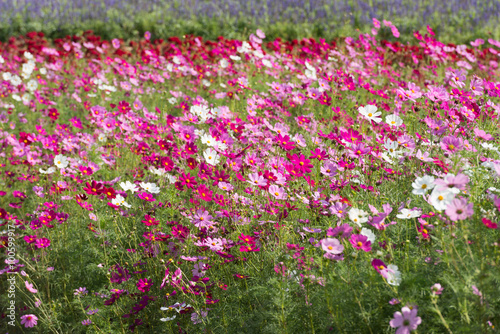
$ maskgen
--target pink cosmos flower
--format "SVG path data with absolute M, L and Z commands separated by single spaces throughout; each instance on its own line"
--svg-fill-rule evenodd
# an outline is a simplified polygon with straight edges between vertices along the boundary
M 338 239 L 332 238 L 321 239 L 321 245 L 323 250 L 327 253 L 337 255 L 343 252 L 344 248 L 344 247 L 340 242 Z
M 459 174 L 455 176 L 455 175 L 450 173 L 445 176 L 443 180 L 439 179 L 435 180 L 434 183 L 436 184 L 438 192 L 439 191 L 443 191 L 447 189 L 452 191 L 454 193 L 458 193 L 457 189 L 461 190 L 465 190 L 465 185 L 469 182 L 469 178 L 467 175 L 463 174 Z
M 437 283 L 435 284 L 431 287 L 431 291 L 433 295 L 440 295 L 442 292 L 444 288 L 442 288 L 441 284 Z
M 38 293 L 38 290 L 35 288 L 34 288 L 33 284 L 32 284 L 27 281 L 25 281 L 25 285 L 28 291 L 32 293 Z
M 410 334 L 410 332 L 416 329 L 421 322 L 421 318 L 417 316 L 417 309 L 415 308 L 411 309 L 406 306 L 402 308 L 402 312 L 395 312 L 394 317 L 390 322 L 390 326 L 393 328 L 397 328 L 396 334 Z
M 273 185 L 269 187 L 269 193 L 277 199 L 286 199 L 287 197 L 287 195 L 283 188 L 276 185 Z
M 402 301 L 398 300 L 400 299 L 394 298 L 390 300 L 389 303 L 389 304 L 394 305 L 398 304 Z
M 36 244 L 37 248 L 46 248 L 50 246 L 50 240 L 46 238 L 40 238 L 35 241 L 35 246 Z
M 249 175 L 249 180 L 247 180 L 247 182 L 253 185 L 258 186 L 266 186 L 267 184 L 267 182 L 264 177 L 260 175 L 257 173 L 253 173 Z
M 143 278 L 144 279 L 140 279 L 136 285 L 139 291 L 144 292 L 148 292 L 153 284 L 153 282 L 152 280 Z
M 37 320 L 39 319 L 34 315 L 32 314 L 29 314 L 21 316 L 21 325 L 23 325 L 27 328 L 29 328 L 33 327 L 37 325 Z
M 371 243 L 366 236 L 359 234 L 353 234 L 350 239 L 350 241 L 354 248 L 359 250 L 360 249 L 366 252 L 372 251 L 371 250 Z
M 440 143 L 441 147 L 445 152 L 450 153 L 454 153 L 462 149 L 463 147 L 463 140 L 454 136 L 447 136 L 442 139 Z
M 468 203 L 465 198 L 455 198 L 448 205 L 445 212 L 452 221 L 464 220 L 470 217 L 474 212 L 473 207 L 473 203 Z
M 399 30 L 398 30 L 396 26 L 392 25 L 394 26 L 391 26 L 391 30 L 393 34 L 394 37 L 399 38 L 400 36 Z

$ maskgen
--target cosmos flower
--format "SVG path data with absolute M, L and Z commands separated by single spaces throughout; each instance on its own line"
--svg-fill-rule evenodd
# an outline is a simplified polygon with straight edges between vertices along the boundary
M 66 168 L 67 167 L 69 163 L 67 158 L 64 156 L 59 154 L 54 157 L 54 165 L 60 169 Z
M 153 284 L 153 281 L 150 279 L 142 278 L 141 280 L 140 278 L 136 285 L 139 291 L 144 292 L 148 292 L 151 288 Z
M 337 255 L 342 253 L 344 249 L 344 246 L 340 243 L 338 239 L 332 238 L 325 238 L 327 239 L 322 239 L 320 243 L 322 248 L 325 252 Z
M 402 125 L 403 124 L 403 120 L 398 116 L 394 114 L 390 114 L 392 115 L 387 115 L 385 119 L 386 123 L 390 125 L 391 126 L 398 127 Z
M 465 198 L 454 198 L 447 206 L 445 211 L 446 215 L 451 219 L 449 220 L 455 221 L 464 220 L 472 216 L 474 212 L 473 207 L 474 203 L 468 203 Z
M 394 318 L 390 322 L 390 326 L 393 328 L 397 328 L 396 334 L 410 334 L 411 331 L 416 330 L 421 323 L 421 318 L 417 316 L 417 309 L 415 308 L 411 309 L 407 306 L 403 307 L 401 312 L 394 312 Z
M 276 185 L 271 185 L 269 188 L 269 193 L 274 197 L 277 199 L 286 199 L 287 197 L 287 195 L 283 188 Z
M 359 113 L 364 116 L 367 120 L 372 121 L 376 123 L 380 123 L 382 120 L 381 116 L 380 118 L 381 112 L 377 111 L 377 107 L 373 105 L 366 105 L 366 106 L 358 108 Z
M 215 166 L 219 164 L 220 160 L 220 155 L 214 149 L 210 148 L 207 148 L 203 153 L 206 163 L 208 163 L 210 165 Z
M 431 287 L 431 291 L 433 295 L 440 295 L 444 289 L 445 288 L 442 288 L 441 284 L 437 283 L 436 283 Z
M 435 185 L 434 181 L 434 177 L 427 175 L 422 176 L 424 177 L 420 177 L 415 180 L 412 184 L 413 189 L 412 193 L 416 195 L 424 195 L 426 194 L 428 190 L 432 190 L 433 189 Z
M 25 281 L 25 285 L 27 290 L 32 293 L 36 293 L 39 291 L 35 288 L 34 288 L 33 284 L 32 284 L 27 281 Z
M 21 325 L 23 325 L 26 327 L 24 328 L 29 328 L 33 327 L 37 325 L 37 321 L 38 319 L 35 315 L 31 314 L 27 314 L 22 316 L 21 317 Z
M 355 249 L 362 250 L 366 252 L 372 251 L 371 250 L 371 243 L 366 236 L 359 234 L 352 234 L 350 240 L 349 240 L 352 245 Z

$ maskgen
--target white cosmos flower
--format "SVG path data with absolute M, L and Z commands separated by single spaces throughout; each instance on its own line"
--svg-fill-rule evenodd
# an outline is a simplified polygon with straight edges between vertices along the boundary
M 481 146 L 485 149 L 489 150 L 493 150 L 498 151 L 498 148 L 493 145 L 494 144 L 484 142 L 480 144 L 482 145 Z
M 3 64 L 4 63 L 4 59 L 0 54 L 0 64 Z
M 219 64 L 221 68 L 227 68 L 229 65 L 229 61 L 228 63 L 227 59 L 223 59 L 219 61 Z
M 350 220 L 359 226 L 361 226 L 362 223 L 366 223 L 368 221 L 367 212 L 364 211 L 356 208 L 351 208 L 351 209 L 348 214 Z
M 388 153 L 382 153 L 381 156 L 384 160 L 390 164 L 392 164 L 395 162 L 386 154 Z
M 428 192 L 426 191 L 433 189 L 435 186 L 434 181 L 434 177 L 427 175 L 424 176 L 420 178 L 418 178 L 412 183 L 412 187 L 413 187 L 412 193 L 416 195 L 424 195 Z
M 398 148 L 398 143 L 395 141 L 393 141 L 388 138 L 387 138 L 384 144 L 384 148 L 388 151 L 388 153 L 391 157 L 398 158 L 401 152 L 397 150 Z
M 124 197 L 118 194 L 114 199 L 113 198 L 111 202 L 113 205 L 120 206 L 124 206 L 128 208 L 132 207 L 126 202 Z
M 40 173 L 45 174 L 51 174 L 55 172 L 56 171 L 55 167 L 50 167 L 46 170 L 44 170 L 40 168 L 39 171 Z
M 317 72 L 315 68 L 306 61 L 305 64 L 307 69 L 306 69 L 304 73 L 306 77 L 313 80 L 317 80 Z
M 242 46 L 237 48 L 237 51 L 240 53 L 248 53 L 251 49 L 251 47 L 249 43 L 245 41 L 243 41 Z
M 10 82 L 11 82 L 13 86 L 17 86 L 21 84 L 22 82 L 21 78 L 19 76 L 15 75 L 13 75 L 10 80 Z
M 217 141 L 214 146 L 216 148 L 221 151 L 225 151 L 228 147 L 225 143 L 218 141 Z
M 149 170 L 154 174 L 160 176 L 166 175 L 164 174 L 166 173 L 165 169 L 161 168 L 157 168 L 153 166 L 150 166 Z
M 434 188 L 429 198 L 429 202 L 436 210 L 441 211 L 445 210 L 449 203 L 454 199 L 455 195 L 454 193 L 447 189 L 446 189 L 442 191 L 437 190 L 437 188 Z
M 365 118 L 369 120 L 373 120 L 374 122 L 379 123 L 382 121 L 382 118 L 378 116 L 382 115 L 381 114 L 381 112 L 377 111 L 377 107 L 373 105 L 367 105 L 364 107 L 359 107 L 358 110 Z
M 169 174 L 165 174 L 166 178 L 169 180 L 170 184 L 174 184 L 177 180 L 178 179 L 174 176 Z
M 397 266 L 391 264 L 391 265 L 386 266 L 388 267 L 381 270 L 381 274 L 385 277 L 389 285 L 399 286 L 402 280 L 401 276 L 401 272 L 399 271 Z
M 361 236 L 362 235 L 366 236 L 371 243 L 374 244 L 376 237 L 374 233 L 370 230 L 366 228 L 362 228 L 361 232 Z
M 38 86 L 38 84 L 36 80 L 31 80 L 26 84 L 26 88 L 30 91 L 32 92 L 36 90 Z
M 410 210 L 405 208 L 404 207 L 396 217 L 400 219 L 407 219 L 416 218 L 421 216 L 421 212 L 416 210 Z
M 6 81 L 10 81 L 12 77 L 12 74 L 9 72 L 5 72 L 2 74 L 2 78 Z
M 399 127 L 400 126 L 403 124 L 403 120 L 398 116 L 394 114 L 390 114 L 392 115 L 387 115 L 385 119 L 387 124 L 388 124 L 391 126 Z
M 40 70 L 39 70 L 42 75 L 45 75 L 47 72 L 46 68 L 40 68 Z
M 271 62 L 267 59 L 263 59 L 262 62 L 263 65 L 269 68 L 272 68 L 273 66 Z
M 220 155 L 214 149 L 210 148 L 207 148 L 203 153 L 203 155 L 207 163 L 213 166 L 217 165 L 220 161 Z
M 29 60 L 30 60 L 34 59 L 33 55 L 29 52 L 27 51 L 24 52 L 24 57 L 28 59 Z
M 54 159 L 54 165 L 59 168 L 65 168 L 67 167 L 69 163 L 66 157 L 62 155 L 56 155 Z
M 203 134 L 200 139 L 201 139 L 202 143 L 207 145 L 211 147 L 215 145 L 216 141 L 215 137 L 214 139 L 210 134 Z
M 160 318 L 161 321 L 165 322 L 173 320 L 176 318 L 176 315 L 171 316 L 173 317 Z M 163 310 L 163 307 L 162 308 Z
M 155 183 L 150 183 L 142 182 L 139 184 L 141 188 L 151 193 L 152 193 L 156 194 L 160 192 L 160 190 Z
M 121 182 L 120 185 L 124 191 L 128 191 L 129 190 L 133 192 L 134 193 L 138 191 L 139 189 L 139 187 L 138 186 L 134 184 L 129 181 L 125 181 L 127 182 Z

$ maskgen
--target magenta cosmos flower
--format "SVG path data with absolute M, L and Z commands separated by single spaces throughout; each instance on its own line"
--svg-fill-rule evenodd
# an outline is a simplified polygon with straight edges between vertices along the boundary
M 373 267 L 377 272 L 383 276 L 382 271 L 383 270 L 387 268 L 386 264 L 381 260 L 379 259 L 373 259 L 371 263 Z
M 463 147 L 463 140 L 454 136 L 447 136 L 442 139 L 440 143 L 442 149 L 446 152 L 450 153 L 454 153 L 462 149 Z
M 327 236 L 334 237 L 338 236 L 340 238 L 345 239 L 349 238 L 353 230 L 353 228 L 348 224 L 344 224 L 333 228 L 329 228 L 327 232 Z M 344 214 L 344 212 L 341 213 Z
M 27 328 L 29 328 L 33 327 L 37 325 L 37 320 L 39 319 L 34 315 L 32 314 L 29 314 L 21 316 L 21 325 L 23 325 Z
M 46 238 L 40 238 L 35 241 L 37 248 L 46 248 L 50 246 L 50 240 Z
M 326 238 L 321 240 L 321 245 L 323 250 L 328 253 L 337 255 L 338 254 L 342 253 L 344 249 L 344 247 L 340 242 L 338 239 L 332 238 Z
M 417 309 L 415 308 L 411 309 L 406 306 L 402 308 L 402 312 L 395 312 L 394 317 L 390 322 L 390 326 L 393 328 L 397 328 L 396 334 L 410 334 L 410 332 L 416 329 L 421 322 L 421 318 L 417 316 Z
M 371 243 L 366 236 L 359 234 L 353 234 L 350 239 L 350 241 L 354 248 L 359 250 L 360 249 L 366 252 L 372 251 L 371 250 Z
M 209 202 L 212 200 L 212 196 L 213 192 L 206 186 L 204 185 L 200 185 L 197 190 L 199 195 L 202 200 Z
M 452 221 L 464 220 L 470 217 L 474 213 L 473 207 L 473 203 L 468 204 L 466 199 L 462 198 L 458 199 L 456 198 L 450 203 L 449 203 L 445 211 L 445 212 Z
M 136 285 L 139 291 L 144 292 L 148 292 L 153 284 L 152 280 L 148 279 L 140 279 Z

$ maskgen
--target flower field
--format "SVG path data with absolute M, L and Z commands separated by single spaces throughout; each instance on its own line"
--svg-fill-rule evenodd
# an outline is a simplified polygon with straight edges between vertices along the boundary
M 259 28 L 245 40 L 219 39 L 212 41 L 191 35 L 154 40 L 149 32 L 138 40 L 104 40 L 90 32 L 49 41 L 41 32 L 15 37 L 0 45 L 0 285 L 2 306 L 0 328 L 7 333 L 411 333 L 496 333 L 500 323 L 500 187 L 499 124 L 500 102 L 500 41 L 485 37 L 460 45 L 439 42 L 431 27 L 407 37 L 410 43 L 398 43 L 399 30 L 392 22 L 373 20 L 372 32 L 328 41 L 321 39 L 284 40 L 268 38 Z M 385 40 L 377 33 L 389 30 L 394 41 Z

